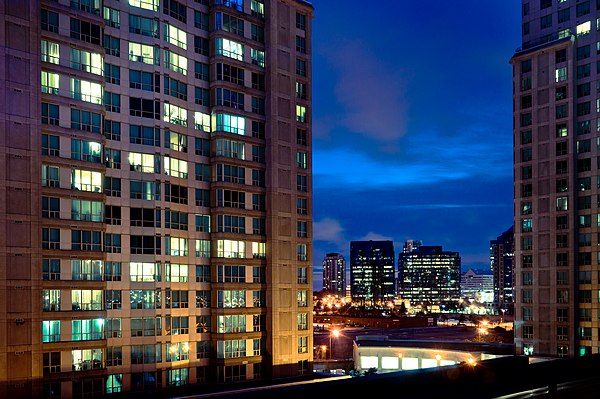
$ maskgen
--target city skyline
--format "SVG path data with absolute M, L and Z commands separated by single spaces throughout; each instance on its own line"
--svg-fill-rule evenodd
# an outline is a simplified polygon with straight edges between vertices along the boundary
M 349 7 L 342 14 L 335 3 L 315 1 L 313 72 L 315 85 L 314 99 L 313 177 L 314 189 L 314 288 L 322 283 L 321 262 L 327 252 L 338 252 L 348 257 L 352 240 L 393 240 L 397 249 L 408 239 L 422 240 L 424 245 L 441 245 L 459 252 L 463 260 L 463 272 L 469 268 L 489 268 L 489 242 L 512 225 L 513 209 L 512 176 L 512 102 L 510 57 L 520 42 L 520 1 L 513 0 L 500 2 L 463 1 L 458 4 L 436 4 L 435 13 L 427 3 L 392 4 L 372 8 L 367 20 L 362 9 Z M 463 18 L 467 13 L 470 17 L 467 25 Z

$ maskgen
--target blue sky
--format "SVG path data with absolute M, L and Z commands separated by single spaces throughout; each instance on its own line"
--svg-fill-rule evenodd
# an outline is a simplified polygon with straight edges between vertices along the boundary
M 422 240 L 425 245 L 442 245 L 445 249 L 460 252 L 464 268 L 489 268 L 489 243 L 512 225 L 513 205 L 512 170 L 512 74 L 509 59 L 520 44 L 520 0 L 396 1 L 365 2 L 361 1 L 342 2 L 314 0 L 315 16 L 313 23 L 313 180 L 314 288 L 322 288 L 321 263 L 326 252 L 341 252 L 348 260 L 350 240 L 387 239 L 394 241 L 397 254 L 406 239 Z

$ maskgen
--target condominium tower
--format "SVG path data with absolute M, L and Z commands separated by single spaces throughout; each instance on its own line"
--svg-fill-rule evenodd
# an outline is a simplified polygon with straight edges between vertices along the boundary
M 461 268 L 461 259 L 458 252 L 450 251 L 444 251 L 441 246 L 414 246 L 405 245 L 405 252 L 399 254 L 398 267 L 401 272 L 402 280 L 399 284 L 399 296 L 410 301 L 412 305 L 435 306 L 456 307 L 460 298 Z
M 328 293 L 342 297 L 346 297 L 346 262 L 342 254 L 336 253 L 327 253 L 323 261 L 323 290 L 327 291 Z
M 514 147 L 515 273 L 515 341 L 517 353 L 526 355 L 573 356 L 597 353 L 600 343 L 598 332 L 598 259 L 599 197 L 600 191 L 599 168 L 600 142 L 597 137 L 600 130 L 600 94 L 598 80 L 600 76 L 598 20 L 600 4 L 596 1 L 554 0 L 522 1 L 522 43 L 510 61 L 513 67 Z
M 497 313 L 510 314 L 514 314 L 514 230 L 512 226 L 510 228 L 495 239 L 490 241 L 490 266 L 493 276 L 494 307 Z
M 385 302 L 393 300 L 395 296 L 395 282 L 394 249 L 392 241 L 352 241 L 350 244 L 350 268 L 351 290 L 351 298 L 353 302 L 363 305 L 372 306 L 385 306 Z
M 0 397 L 75 397 L 194 384 L 208 384 L 308 374 L 312 360 L 311 273 L 311 36 L 312 4 L 302 0 L 7 0 L 0 3 L 0 18 L 4 29 L 0 38 L 0 227 Z

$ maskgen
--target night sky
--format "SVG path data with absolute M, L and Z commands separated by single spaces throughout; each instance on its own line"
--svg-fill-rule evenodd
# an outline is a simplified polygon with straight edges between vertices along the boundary
M 315 15 L 313 22 L 313 87 L 314 289 L 322 289 L 322 259 L 327 252 L 341 252 L 348 262 L 350 240 L 392 240 L 397 254 L 406 239 L 422 240 L 424 245 L 441 245 L 447 250 L 460 252 L 463 268 L 489 268 L 489 243 L 512 225 L 513 212 L 512 163 L 512 75 L 509 59 L 521 42 L 521 2 L 517 0 L 395 1 L 351 1 L 313 0 Z

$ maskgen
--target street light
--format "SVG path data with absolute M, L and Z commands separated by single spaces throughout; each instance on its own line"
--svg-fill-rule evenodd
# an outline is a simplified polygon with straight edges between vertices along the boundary
M 329 348 L 330 346 L 330 359 L 332 359 L 333 354 L 332 337 L 338 338 L 340 335 L 340 331 L 336 329 L 335 329 L 331 331 L 329 338 L 330 343 Z

